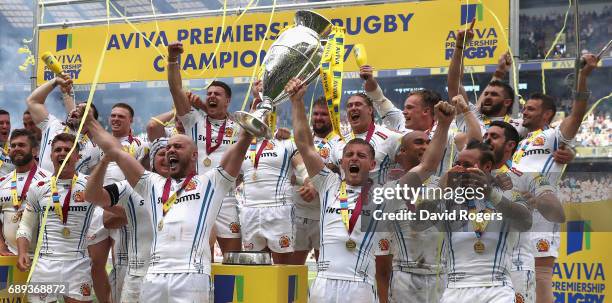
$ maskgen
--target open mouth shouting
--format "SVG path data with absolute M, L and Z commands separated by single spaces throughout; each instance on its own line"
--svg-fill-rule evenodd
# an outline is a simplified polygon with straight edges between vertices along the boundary
M 179 160 L 177 155 L 173 153 L 168 155 L 167 158 L 168 167 L 172 170 L 173 170 L 179 167 L 178 166 Z

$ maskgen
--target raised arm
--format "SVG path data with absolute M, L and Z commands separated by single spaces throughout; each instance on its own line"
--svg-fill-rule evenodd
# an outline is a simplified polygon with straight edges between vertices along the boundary
M 590 74 L 597 66 L 598 60 L 596 56 L 592 54 L 586 54 L 582 56 L 586 63 L 584 67 L 580 70 L 577 81 L 578 81 L 578 88 L 574 98 L 575 98 L 569 116 L 563 120 L 560 126 L 560 130 L 564 138 L 568 139 L 573 139 L 578 131 L 587 110 L 587 105 L 590 93 L 587 89 L 587 78 Z
M 231 146 L 231 147 L 224 155 L 221 161 L 221 165 L 225 171 L 233 177 L 237 177 L 240 172 L 241 166 L 244 160 L 246 153 L 253 138 L 254 137 L 244 129 L 242 129 L 237 142 Z
M 183 51 L 183 45 L 179 42 L 173 42 L 168 45 L 168 82 L 170 90 L 176 110 L 177 116 L 184 116 L 189 112 L 191 107 L 182 86 L 182 81 L 180 73 L 180 65 L 178 61 L 178 57 Z
M 480 124 L 477 117 L 475 115 L 469 108 L 467 101 L 462 95 L 457 95 L 452 98 L 452 103 L 456 108 L 458 114 L 463 115 L 463 120 L 466 126 L 466 130 L 465 136 L 456 136 L 455 146 L 457 146 L 458 150 L 462 150 L 469 140 L 475 140 L 482 141 L 482 137 Z M 462 137 L 464 139 L 458 139 Z
M 147 133 L 149 142 L 152 142 L 157 139 L 161 137 L 166 137 L 165 129 L 166 125 L 175 117 L 174 111 L 169 111 L 164 113 L 163 113 L 151 118 L 147 125 Z
M 292 122 L 294 130 L 294 137 L 297 148 L 302 157 L 308 173 L 310 177 L 316 176 L 325 166 L 323 161 L 319 154 L 314 147 L 313 139 L 311 131 L 307 121 L 308 121 L 305 111 L 305 107 L 303 98 L 307 88 L 300 79 L 294 78 L 289 81 L 285 87 L 285 91 L 290 94 L 290 98 L 292 105 Z
M 111 206 L 111 198 L 109 192 L 105 190 L 103 185 L 105 176 L 110 159 L 106 156 L 104 156 L 99 163 L 93 170 L 88 179 L 85 190 L 85 200 L 98 206 L 103 207 L 107 207 Z
M 34 90 L 26 100 L 27 108 L 31 115 L 32 119 L 35 124 L 39 124 L 47 118 L 49 114 L 45 106 L 46 99 L 53 89 L 59 85 L 67 89 L 72 85 L 72 80 L 67 76 L 63 77 L 57 77 L 52 80 L 45 83 Z
M 471 40 L 474 36 L 473 30 L 468 30 L 467 32 L 463 30 L 458 30 L 456 36 L 456 42 L 453 54 L 450 63 L 447 77 L 448 95 L 451 96 L 456 96 L 460 94 L 468 101 L 467 95 L 464 90 L 462 85 L 463 71 L 462 57 L 464 45 Z
M 107 157 L 112 161 L 116 162 L 121 169 L 129 183 L 133 187 L 137 184 L 144 172 L 144 168 L 139 161 L 123 150 L 121 144 L 112 135 L 105 131 L 98 121 L 96 121 L 90 111 L 86 121 L 88 128 L 91 140 L 101 148 L 105 155 Z M 84 106 L 80 105 L 78 106 L 81 108 Z
M 452 105 L 444 101 L 440 101 L 435 105 L 434 110 L 438 125 L 430 144 L 423 156 L 421 163 L 412 169 L 399 180 L 400 185 L 406 184 L 410 186 L 420 186 L 422 182 L 431 176 L 436 170 L 442 160 L 447 141 L 450 125 L 454 118 L 455 112 L 455 107 Z M 414 179 L 414 174 L 417 174 L 419 181 Z

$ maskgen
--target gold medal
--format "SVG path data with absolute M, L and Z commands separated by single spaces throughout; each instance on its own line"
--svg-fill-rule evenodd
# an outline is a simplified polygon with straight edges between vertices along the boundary
M 11 219 L 12 224 L 13 223 L 17 223 L 19 220 L 19 216 L 18 214 L 14 214 Z
M 345 245 L 348 250 L 352 250 L 356 248 L 356 242 L 354 240 L 350 239 L 346 241 Z
M 209 167 L 211 166 L 212 162 L 210 158 L 205 158 L 203 162 L 204 166 Z
M 62 234 L 64 238 L 68 238 L 70 235 L 70 230 L 66 227 L 64 227 L 62 231 Z
M 158 227 L 158 231 L 161 231 L 162 230 L 164 225 L 163 220 L 164 219 L 160 220 L 157 226 Z
M 474 245 L 473 247 L 475 252 L 480 254 L 484 252 L 485 250 L 485 246 L 483 242 L 479 239 L 478 239 Z

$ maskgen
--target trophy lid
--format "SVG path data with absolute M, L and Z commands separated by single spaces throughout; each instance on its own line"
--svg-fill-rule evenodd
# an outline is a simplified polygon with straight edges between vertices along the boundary
M 294 19 L 296 24 L 304 26 L 309 28 L 315 31 L 322 38 L 326 38 L 329 34 L 331 32 L 332 24 L 328 19 L 321 15 L 312 11 L 306 10 L 300 10 L 295 13 Z

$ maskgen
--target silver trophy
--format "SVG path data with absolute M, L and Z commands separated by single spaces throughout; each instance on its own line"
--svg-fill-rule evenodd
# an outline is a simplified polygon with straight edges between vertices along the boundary
M 264 70 L 262 78 L 263 84 L 263 90 L 260 97 L 262 101 L 253 113 L 239 111 L 234 114 L 236 122 L 247 131 L 257 137 L 272 138 L 272 132 L 266 124 L 267 119 L 274 107 L 286 100 L 289 96 L 284 90 L 285 85 L 293 78 L 301 78 L 307 84 L 313 81 L 319 73 L 319 67 L 326 41 L 332 27 L 332 23 L 324 17 L 312 11 L 297 11 L 294 18 L 296 25 L 284 31 L 270 47 L 263 61 Z

